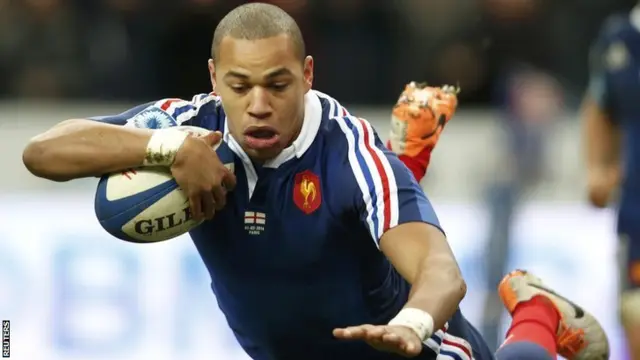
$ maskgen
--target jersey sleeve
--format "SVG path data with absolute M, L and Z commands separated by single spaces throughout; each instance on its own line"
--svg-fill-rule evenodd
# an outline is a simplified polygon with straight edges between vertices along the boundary
M 129 126 L 140 128 L 157 129 L 183 125 L 199 126 L 202 127 L 201 118 L 198 116 L 201 108 L 212 101 L 216 101 L 217 97 L 211 94 L 202 94 L 194 96 L 191 101 L 174 98 L 163 99 L 158 101 L 150 102 L 136 106 L 122 113 L 116 115 L 98 116 L 88 117 L 88 119 L 116 125 Z
M 590 48 L 589 61 L 589 75 L 588 94 L 598 105 L 601 109 L 609 113 L 611 109 L 611 101 L 606 70 L 604 64 L 604 52 L 603 45 L 597 42 Z
M 368 230 L 375 243 L 379 246 L 379 241 L 385 232 L 401 224 L 412 222 L 420 222 L 427 223 L 442 229 L 436 214 L 429 200 L 411 172 L 394 153 L 386 148 L 369 122 L 363 119 L 348 116 L 336 119 L 347 139 L 348 149 L 346 153 L 349 169 L 355 180 L 353 205 L 360 221 Z
M 597 103 L 600 109 L 612 115 L 613 111 L 612 98 L 609 74 L 607 70 L 606 61 L 607 54 L 611 41 L 611 37 L 614 36 L 620 26 L 620 20 L 616 17 L 612 17 L 605 22 L 598 36 L 592 44 L 590 48 L 588 61 L 589 65 L 589 81 L 587 91 L 588 95 Z

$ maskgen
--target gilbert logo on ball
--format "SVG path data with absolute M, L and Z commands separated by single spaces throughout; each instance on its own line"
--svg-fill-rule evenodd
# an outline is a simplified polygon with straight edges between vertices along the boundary
M 107 232 L 117 238 L 130 242 L 147 243 L 163 241 L 174 238 L 186 233 L 202 222 L 193 220 L 188 199 L 173 177 L 169 168 L 165 167 L 145 167 L 103 176 L 100 181 L 96 192 L 95 205 L 96 214 L 101 225 Z M 175 131 L 187 131 L 197 136 L 201 136 L 211 133 L 211 130 L 190 126 L 177 126 Z M 233 158 L 226 146 L 223 151 L 225 155 L 221 158 L 226 167 L 233 171 Z M 165 126 L 167 120 L 163 120 L 156 118 L 155 123 L 144 120 L 146 125 L 152 126 Z M 140 113 L 139 121 L 143 121 L 143 117 Z

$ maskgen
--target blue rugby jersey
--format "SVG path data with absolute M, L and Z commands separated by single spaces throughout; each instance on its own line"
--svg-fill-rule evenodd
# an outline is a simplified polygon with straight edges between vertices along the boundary
M 362 342 L 346 342 L 333 339 L 333 328 L 363 324 L 386 324 L 407 302 L 410 287 L 379 250 L 379 239 L 388 230 L 403 223 L 419 221 L 440 227 L 432 206 L 411 173 L 391 151 L 387 150 L 370 124 L 365 120 L 353 116 L 333 98 L 316 91 L 310 91 L 305 97 L 305 117 L 300 136 L 276 158 L 260 166 L 254 165 L 229 133 L 221 103 L 214 94 L 197 95 L 191 101 L 168 99 L 142 105 L 120 115 L 94 118 L 108 123 L 147 128 L 161 128 L 179 125 L 191 125 L 224 132 L 224 143 L 216 151 L 224 163 L 233 162 L 238 182 L 235 190 L 229 194 L 226 208 L 189 233 L 212 279 L 212 288 L 219 305 L 239 343 L 251 357 L 258 360 L 319 359 L 401 359 L 394 355 L 379 352 Z M 445 329 L 436 332 L 425 344 L 425 350 L 418 359 L 435 359 L 438 355 L 458 360 L 471 359 L 467 322 L 458 310 Z

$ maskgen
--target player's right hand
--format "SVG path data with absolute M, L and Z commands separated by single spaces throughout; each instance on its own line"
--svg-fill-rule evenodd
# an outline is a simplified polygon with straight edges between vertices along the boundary
M 408 358 L 412 358 L 418 356 L 422 351 L 422 342 L 414 331 L 407 327 L 395 325 L 376 325 L 367 324 L 363 325 L 334 329 L 333 334 L 336 338 L 344 340 L 363 340 L 377 350 L 396 354 Z
M 601 169 L 594 169 L 589 171 L 588 176 L 588 194 L 590 203 L 594 206 L 600 208 L 606 207 L 613 198 L 619 183 L 621 174 L 619 169 L 616 166 L 615 168 Z
M 177 183 L 187 196 L 189 200 L 193 218 L 197 220 L 210 219 L 214 216 L 216 210 L 220 210 L 225 206 L 227 191 L 232 190 L 236 184 L 236 177 L 222 164 L 213 147 L 222 140 L 222 134 L 216 131 L 200 137 L 190 135 L 177 152 L 171 171 Z

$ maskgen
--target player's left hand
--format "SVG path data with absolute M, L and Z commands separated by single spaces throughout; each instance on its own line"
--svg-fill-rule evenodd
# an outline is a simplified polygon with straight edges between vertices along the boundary
M 369 345 L 378 350 L 397 354 L 409 358 L 414 357 L 420 354 L 422 350 L 422 341 L 414 331 L 407 327 L 394 325 L 374 325 L 366 324 L 364 325 L 334 329 L 333 334 L 336 338 L 344 340 L 362 340 L 368 343 Z

